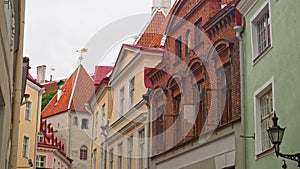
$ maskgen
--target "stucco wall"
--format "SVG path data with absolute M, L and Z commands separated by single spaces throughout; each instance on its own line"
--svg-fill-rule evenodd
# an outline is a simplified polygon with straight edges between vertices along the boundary
M 300 90 L 299 85 L 299 75 L 300 71 L 299 67 L 300 59 L 300 54 L 298 49 L 300 45 L 299 36 L 300 32 L 299 28 L 300 24 L 299 20 L 300 12 L 298 8 L 300 5 L 300 1 L 287 0 L 285 1 L 274 1 L 270 0 L 270 6 L 272 41 L 272 48 L 255 63 L 252 62 L 251 31 L 250 33 L 251 27 L 250 19 L 262 5 L 266 1 L 262 0 L 258 0 L 253 7 L 245 14 L 246 22 L 246 29 L 244 35 L 244 51 L 245 85 L 245 109 L 246 131 L 245 135 L 251 135 L 255 132 L 254 113 L 254 92 L 269 80 L 273 78 L 274 80 L 274 93 L 273 97 L 275 110 L 279 119 L 279 125 L 286 128 L 283 142 L 280 147 L 280 150 L 285 153 L 292 153 L 300 152 L 296 145 L 300 142 L 300 137 L 296 136 L 298 133 L 300 114 L 298 113 L 300 108 L 299 103 Z M 273 151 L 266 153 L 259 157 L 255 155 L 255 140 L 247 140 L 246 143 L 246 160 L 247 168 L 280 168 L 282 164 L 282 159 L 277 159 Z M 293 161 L 287 160 L 288 168 L 297 168 L 297 164 Z

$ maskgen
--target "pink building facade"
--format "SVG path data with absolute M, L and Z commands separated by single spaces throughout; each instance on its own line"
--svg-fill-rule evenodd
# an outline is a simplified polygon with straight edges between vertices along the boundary
M 46 120 L 42 120 L 40 126 L 40 130 L 38 134 L 38 144 L 37 149 L 36 164 L 36 168 L 39 169 L 69 169 L 71 168 L 71 164 L 73 160 L 66 155 L 64 148 L 64 144 L 62 144 L 56 137 L 55 138 L 53 133 L 54 131 L 52 126 L 50 122 L 48 125 Z

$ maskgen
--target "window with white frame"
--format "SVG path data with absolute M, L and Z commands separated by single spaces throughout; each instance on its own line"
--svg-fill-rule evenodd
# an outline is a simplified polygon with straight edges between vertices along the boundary
M 122 115 L 124 112 L 124 104 L 125 100 L 124 95 L 125 97 L 124 93 L 125 91 L 124 86 L 120 89 L 119 96 L 119 113 Z
M 61 169 L 61 164 L 59 160 L 58 162 L 57 166 L 58 165 L 57 169 Z
M 255 142 L 255 147 L 256 155 L 258 155 L 272 148 L 272 145 L 268 136 L 267 130 L 272 124 L 272 119 L 274 107 L 273 91 L 272 82 L 269 82 L 260 89 L 256 92 L 255 93 L 255 131 L 256 135 Z
M 44 141 L 44 136 L 42 132 L 38 132 L 37 137 L 38 144 L 39 143 L 43 143 Z
M 271 33 L 271 16 L 269 8 L 269 1 L 267 0 L 256 13 L 251 19 L 251 27 L 252 37 L 253 61 L 254 61 L 260 56 L 270 47 L 272 42 Z
M 135 84 L 135 77 L 133 77 L 129 82 L 129 108 L 131 108 L 134 104 L 134 98 Z
M 139 140 L 138 151 L 139 149 L 138 153 L 139 157 L 138 164 L 139 167 L 137 168 L 143 169 L 145 166 L 144 154 L 145 152 L 144 153 L 145 149 L 145 130 L 143 129 L 139 131 L 138 134 Z
M 84 129 L 88 129 L 88 119 L 84 118 L 83 120 L 82 118 L 81 128 Z
M 104 124 L 105 110 L 105 104 L 103 104 L 101 108 L 102 117 L 101 120 L 101 124 Z
M 28 158 L 29 157 L 30 143 L 30 138 L 26 136 L 24 136 L 23 139 L 22 156 L 23 157 Z
M 97 153 L 97 149 L 94 149 L 93 152 L 93 164 L 92 162 L 93 166 L 93 169 L 96 169 L 96 165 Z
M 123 157 L 122 158 L 123 148 L 123 143 L 119 143 L 121 144 L 118 144 L 118 148 L 117 161 L 117 167 L 118 169 L 122 169 Z
M 131 135 L 127 140 L 128 144 L 127 142 L 128 146 L 127 145 L 128 150 L 127 150 L 128 152 L 127 165 L 127 169 L 132 169 L 133 165 L 132 166 L 133 160 L 133 135 Z
M 96 120 L 95 118 L 95 124 L 94 135 L 94 139 L 96 139 L 98 134 L 97 130 L 98 132 L 98 127 L 99 119 L 98 121 L 99 115 L 98 110 L 96 113 L 96 118 L 95 116 Z
M 25 114 L 25 119 L 31 121 L 32 113 L 32 101 L 31 103 L 30 101 L 26 103 Z
M 113 157 L 114 159 L 113 153 L 113 149 L 110 149 L 109 154 L 109 169 L 113 169 L 114 167 L 113 166 L 114 161 Z
M 45 168 L 46 166 L 46 156 L 44 155 L 37 155 L 36 160 L 36 167 L 39 168 Z
M 53 169 L 57 168 L 56 167 L 56 159 L 54 157 L 53 164 Z

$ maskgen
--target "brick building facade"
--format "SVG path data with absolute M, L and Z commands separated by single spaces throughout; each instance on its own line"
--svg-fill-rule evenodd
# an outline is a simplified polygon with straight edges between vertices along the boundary
M 184 1 L 176 1 L 170 12 L 166 24 L 167 29 L 165 33 L 167 38 L 164 47 L 167 51 L 161 63 L 156 66 L 148 75 L 154 87 L 152 94 L 152 105 L 151 109 L 152 119 L 152 167 L 161 168 L 176 166 L 176 162 L 188 158 L 190 162 L 178 164 L 180 168 L 188 168 L 192 166 L 210 166 L 213 168 L 240 166 L 241 162 L 241 158 L 236 158 L 241 151 L 239 135 L 240 125 L 240 115 L 241 111 L 240 100 L 239 48 L 233 27 L 239 23 L 239 13 L 236 12 L 235 6 L 235 2 L 231 1 L 207 0 L 188 0 Z M 229 141 L 230 143 L 227 150 L 223 148 L 213 150 L 214 164 L 205 160 L 206 156 L 204 150 L 224 139 L 224 148 Z M 202 163 L 200 158 L 195 159 L 192 152 L 204 153 Z M 224 156 L 228 156 L 231 161 L 219 161 Z

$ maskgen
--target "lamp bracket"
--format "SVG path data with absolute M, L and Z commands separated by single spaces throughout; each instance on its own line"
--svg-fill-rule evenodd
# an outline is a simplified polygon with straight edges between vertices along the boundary
M 295 154 L 291 155 L 293 154 L 283 154 L 279 152 L 278 154 L 280 157 L 295 161 L 299 162 L 298 163 L 298 167 L 300 167 L 300 153 Z
M 240 138 L 245 139 L 250 139 L 248 138 L 253 139 L 255 139 L 255 133 L 253 136 L 241 135 L 240 134 Z

